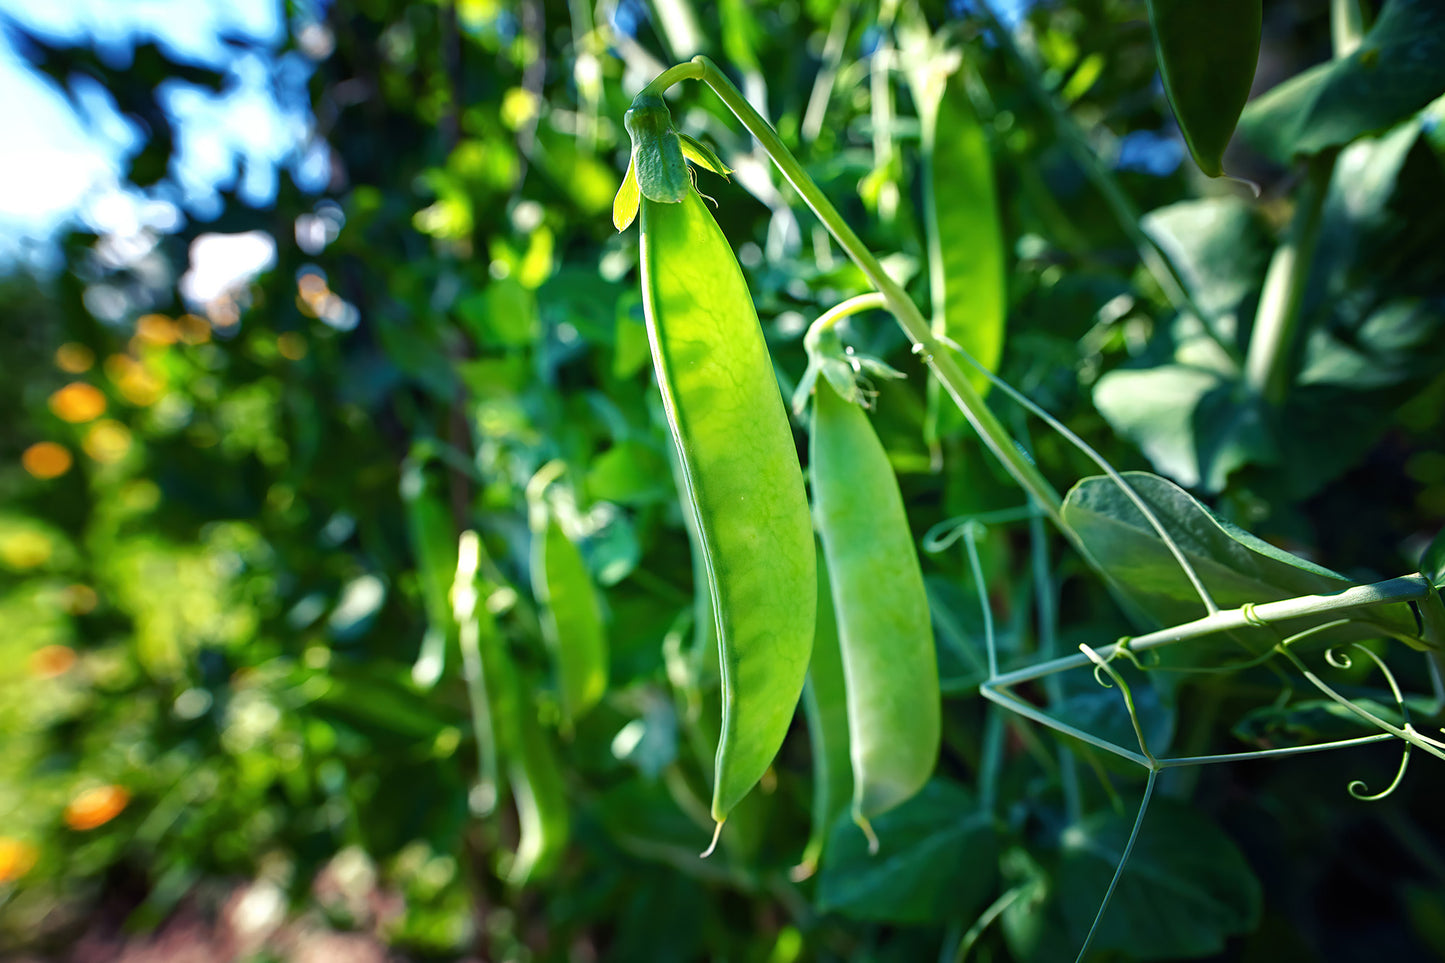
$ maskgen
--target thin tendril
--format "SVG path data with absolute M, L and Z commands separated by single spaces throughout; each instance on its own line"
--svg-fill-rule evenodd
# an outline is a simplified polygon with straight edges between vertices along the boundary
M 1412 745 L 1406 742 L 1403 750 L 1401 760 L 1395 776 L 1388 786 L 1378 793 L 1369 794 L 1367 784 L 1362 780 L 1353 780 L 1347 785 L 1347 790 L 1352 797 L 1361 801 L 1377 801 L 1385 799 L 1393 793 L 1401 784 L 1406 773 L 1411 755 Z
M 1159 770 L 1151 767 L 1136 820 L 1118 865 L 1089 931 L 1076 959 L 1076 963 L 1084 963 L 1096 932 L 1109 906 L 1117 885 L 1128 862 L 1142 826 L 1152 795 Z
M 971 521 L 964 524 L 961 532 L 964 542 L 971 575 L 977 589 L 982 615 L 990 678 L 998 676 L 997 643 L 991 608 L 977 548 L 977 539 L 987 532 L 984 526 L 976 521 Z
M 1118 687 L 1124 699 L 1131 723 L 1135 733 L 1141 753 L 1148 761 L 1151 772 L 1157 771 L 1158 762 L 1148 747 L 1131 689 L 1125 679 L 1096 652 L 1085 644 L 1080 644 L 1079 648 L 1095 665 L 1095 678 L 1100 670 L 1104 671 Z

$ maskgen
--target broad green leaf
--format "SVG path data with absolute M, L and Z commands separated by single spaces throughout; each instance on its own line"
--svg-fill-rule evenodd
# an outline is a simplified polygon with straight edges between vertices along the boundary
M 532 344 L 539 330 L 539 317 L 536 295 L 511 277 L 492 280 L 483 291 L 466 296 L 456 303 L 455 310 L 463 326 L 481 347 L 492 349 L 500 347 L 526 347 Z
M 817 895 L 818 908 L 856 919 L 897 923 L 921 923 L 970 918 L 984 905 L 993 889 L 996 870 L 996 837 L 991 817 L 979 811 L 971 795 L 956 783 L 936 778 L 908 801 L 872 821 L 881 845 L 876 855 L 869 855 L 867 839 L 845 814 L 834 825 L 824 854 Z
M 586 484 L 588 494 L 591 499 L 608 501 L 628 505 L 652 504 L 670 501 L 676 496 L 669 482 L 669 469 L 666 455 L 639 441 L 624 441 L 596 456 L 588 469 Z
M 1258 206 L 1232 195 L 1184 201 L 1151 211 L 1141 219 L 1141 227 L 1158 244 L 1182 276 L 1182 280 L 1198 306 L 1212 318 L 1226 321 L 1226 330 L 1234 330 L 1237 319 L 1232 316 L 1253 297 L 1257 297 L 1274 244 Z
M 1143 472 L 1128 472 L 1123 476 L 1172 536 L 1221 609 L 1312 594 L 1333 594 L 1354 584 L 1338 574 L 1282 550 L 1216 517 L 1186 492 L 1163 478 Z M 1182 570 L 1143 515 L 1111 478 L 1096 475 L 1080 481 L 1064 500 L 1063 517 L 1108 576 L 1118 593 L 1149 620 L 1162 627 L 1201 618 L 1206 612 Z M 1198 639 L 1185 643 L 1187 653 L 1174 646 L 1158 650 L 1168 664 L 1220 664 L 1269 649 L 1284 635 L 1315 623 L 1298 621 L 1269 628 L 1251 628 L 1220 639 Z M 1406 606 L 1399 604 L 1353 612 L 1355 623 L 1319 636 L 1331 642 L 1380 635 L 1382 630 L 1414 636 L 1416 622 Z
M 1234 472 L 1248 465 L 1271 465 L 1279 460 L 1279 448 L 1264 404 L 1247 391 L 1232 371 L 1222 371 L 1213 366 L 1172 363 L 1143 368 L 1122 368 L 1108 373 L 1095 385 L 1094 404 L 1117 434 L 1139 446 L 1156 469 L 1186 485 L 1210 492 L 1223 491 Z M 1214 344 L 1200 336 L 1194 345 L 1212 350 Z
M 1429 578 L 1436 587 L 1445 586 L 1445 530 L 1442 530 L 1431 542 L 1422 555 L 1420 562 L 1420 571 Z
M 1282 706 L 1274 705 L 1261 706 L 1248 712 L 1233 725 L 1232 732 L 1239 739 L 1252 745 L 1272 747 L 1291 742 L 1297 743 L 1350 738 L 1377 731 L 1348 708 L 1330 699 L 1308 699 Z M 1396 725 L 1403 725 L 1404 721 L 1396 705 L 1352 694 L 1351 700 L 1354 705 Z M 1428 715 L 1430 706 L 1417 704 L 1410 707 Z
M 1262 15 L 1262 0 L 1148 0 L 1150 19 L 1164 86 L 1189 149 L 1201 170 L 1211 178 L 1223 175 L 1222 158 L 1249 94 L 1259 53 Z
M 1348 56 L 1319 65 L 1280 84 L 1248 105 L 1240 122 L 1241 133 L 1261 152 L 1280 163 L 1342 146 L 1362 136 L 1384 130 L 1413 115 L 1445 92 L 1445 5 L 1436 0 L 1389 0 L 1358 48 Z
M 1257 469 L 1247 480 L 1256 490 L 1290 498 L 1306 497 L 1355 463 L 1384 432 L 1402 403 L 1437 373 L 1445 357 L 1445 288 L 1423 266 L 1445 240 L 1445 216 L 1433 202 L 1445 188 L 1439 165 L 1421 143 L 1419 126 L 1412 122 L 1379 139 L 1360 140 L 1341 151 L 1325 208 L 1320 241 L 1302 308 L 1302 329 L 1309 332 L 1294 387 L 1281 409 L 1270 410 L 1242 385 L 1237 365 L 1187 315 L 1176 319 L 1140 362 L 1106 373 L 1095 386 L 1095 403 L 1116 433 L 1139 445 L 1157 470 L 1188 486 L 1219 492 L 1241 469 Z M 1149 214 L 1145 226 L 1178 265 L 1200 303 L 1226 335 L 1243 330 L 1256 302 L 1267 252 L 1266 235 L 1257 217 L 1235 201 L 1212 200 L 1175 205 Z
M 1257 925 L 1262 909 L 1261 885 L 1235 843 L 1213 822 L 1195 810 L 1167 799 L 1156 799 L 1150 807 L 1127 866 L 1095 936 L 1094 950 L 1116 950 L 1136 959 L 1157 959 L 1205 956 L 1222 950 L 1228 937 L 1249 932 Z M 1080 940 L 1088 931 L 1120 858 L 1135 819 L 1133 812 L 1092 815 L 1063 833 L 1056 893 L 1070 930 Z

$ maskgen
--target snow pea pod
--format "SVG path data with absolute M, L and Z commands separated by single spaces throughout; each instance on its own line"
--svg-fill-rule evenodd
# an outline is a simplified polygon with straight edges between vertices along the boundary
M 520 829 L 518 847 L 507 875 L 508 882 L 519 887 L 544 878 L 554 872 L 566 850 L 571 830 L 570 816 L 562 772 L 547 733 L 538 724 L 535 711 L 518 699 L 520 710 L 515 720 L 515 752 L 508 769 Z
M 940 742 L 940 691 L 927 596 L 897 481 L 883 447 L 861 407 L 841 397 L 827 378 L 817 379 L 811 432 L 810 469 L 815 510 L 834 598 L 845 679 L 853 780 L 853 817 L 877 846 L 867 821 L 911 797 L 926 783 L 936 765 Z
M 801 472 L 780 392 L 747 286 L 728 243 L 696 191 L 689 186 L 680 203 L 661 203 L 649 197 L 644 183 L 641 205 L 641 264 L 646 324 L 665 410 L 681 465 L 686 507 L 697 523 L 718 635 L 723 696 L 722 731 L 716 759 L 712 816 L 720 823 L 767 771 L 783 740 L 800 697 L 812 645 L 816 592 L 815 549 Z
M 417 576 L 427 621 L 427 628 L 418 657 L 413 667 L 413 678 L 422 688 L 430 688 L 438 681 L 445 667 L 447 643 L 455 634 L 448 594 L 457 561 L 457 545 L 454 520 L 442 497 L 429 486 L 425 471 L 419 462 L 408 459 L 403 468 L 400 490 L 411 544 L 416 557 Z
M 531 575 L 534 594 L 540 605 L 542 635 L 554 667 L 564 728 L 568 728 L 599 701 L 606 689 L 608 674 L 608 653 L 601 611 L 585 562 L 576 546 L 568 537 L 544 498 L 545 487 L 563 470 L 560 462 L 552 462 L 539 471 L 528 488 L 529 523 L 532 530 Z
M 829 834 L 839 815 L 847 808 L 852 789 L 845 679 L 834 606 L 825 556 L 818 557 L 818 597 L 816 634 L 803 699 L 812 753 L 814 778 L 811 832 L 800 862 L 791 875 L 795 881 L 810 877 L 817 869 Z
M 1148 7 L 1163 84 L 1187 144 L 1199 168 L 1211 178 L 1223 175 L 1222 158 L 1250 92 L 1259 53 L 1262 17 L 1262 0 L 1148 0 Z

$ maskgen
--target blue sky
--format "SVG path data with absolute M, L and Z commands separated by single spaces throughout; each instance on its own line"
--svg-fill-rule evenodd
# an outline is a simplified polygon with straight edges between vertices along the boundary
M 108 91 L 88 77 L 70 81 L 75 105 L 53 81 L 31 70 L 15 46 L 10 30 L 0 29 L 0 130 L 5 131 L 6 147 L 0 154 L 0 263 L 20 259 L 43 265 L 49 256 L 46 242 L 62 224 L 75 216 L 95 230 L 131 234 L 145 225 L 167 231 L 185 217 L 205 221 L 221 213 L 220 187 L 234 187 L 246 202 L 262 206 L 275 199 L 279 166 L 289 169 L 305 186 L 320 189 L 328 172 L 323 146 L 307 147 L 310 117 L 304 94 L 310 63 L 297 52 L 277 53 L 287 30 L 279 0 L 0 0 L 0 24 L 8 21 L 59 45 L 90 44 L 108 65 L 124 68 L 138 43 L 155 42 L 170 58 L 223 71 L 227 81 L 220 94 L 179 81 L 167 81 L 157 93 L 175 128 L 178 154 L 171 172 L 173 183 L 144 193 L 124 183 L 129 158 L 144 145 L 142 131 L 119 113 Z M 239 46 L 223 44 L 222 36 L 241 42 Z

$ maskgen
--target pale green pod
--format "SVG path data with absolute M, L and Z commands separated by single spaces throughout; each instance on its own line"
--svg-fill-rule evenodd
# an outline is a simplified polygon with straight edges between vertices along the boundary
M 810 446 L 810 470 L 817 523 L 824 549 L 834 601 L 847 693 L 854 818 L 872 836 L 866 821 L 910 798 L 927 782 L 935 767 L 940 745 L 941 699 L 928 599 L 898 484 L 884 449 L 862 408 L 842 398 L 825 378 L 817 380 Z
M 717 753 L 712 814 L 720 823 L 766 772 L 784 739 L 800 696 L 812 646 L 816 595 L 815 548 L 801 472 L 781 395 L 748 289 L 728 243 L 697 193 L 690 188 L 679 205 L 642 199 L 641 262 L 645 312 L 658 382 L 682 469 L 686 507 L 697 521 L 719 640 L 723 696 L 722 734 Z

